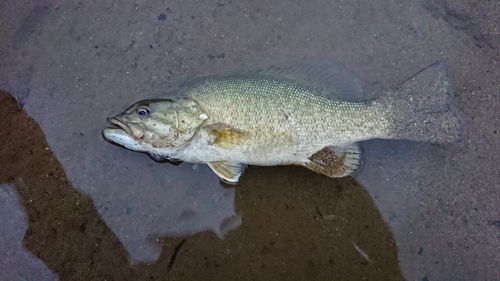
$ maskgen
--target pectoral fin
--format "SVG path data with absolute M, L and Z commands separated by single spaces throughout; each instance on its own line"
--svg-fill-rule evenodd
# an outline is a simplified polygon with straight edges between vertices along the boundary
M 358 145 L 354 144 L 342 147 L 334 146 L 328 146 L 310 156 L 308 161 L 303 164 L 306 168 L 333 178 L 340 177 L 344 177 L 350 175 L 358 167 L 360 159 L 360 153 Z
M 215 145 L 223 147 L 229 147 L 240 144 L 244 140 L 246 133 L 242 130 L 235 128 L 230 125 L 222 123 L 217 123 L 215 124 L 209 125 L 204 128 L 209 135 L 210 139 L 209 143 L 212 145 Z
M 218 176 L 225 182 L 233 184 L 238 182 L 239 178 L 244 171 L 245 165 L 241 163 L 233 162 L 220 161 L 218 162 L 211 162 L 207 164 L 217 176 Z

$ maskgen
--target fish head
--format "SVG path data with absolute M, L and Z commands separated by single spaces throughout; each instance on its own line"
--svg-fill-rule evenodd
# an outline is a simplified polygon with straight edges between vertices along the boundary
M 155 159 L 160 160 L 164 158 L 170 159 L 175 152 L 189 141 L 208 117 L 195 100 L 187 98 L 181 98 L 177 99 L 153 99 L 140 101 L 134 104 L 121 113 L 107 120 L 114 127 L 106 128 L 103 132 L 104 138 L 109 141 L 123 146 L 131 150 L 150 153 Z

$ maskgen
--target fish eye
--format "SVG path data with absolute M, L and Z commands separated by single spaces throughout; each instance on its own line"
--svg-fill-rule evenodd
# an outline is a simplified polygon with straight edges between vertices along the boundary
M 136 114 L 140 116 L 141 117 L 145 118 L 150 116 L 150 109 L 147 107 L 140 107 L 136 110 Z

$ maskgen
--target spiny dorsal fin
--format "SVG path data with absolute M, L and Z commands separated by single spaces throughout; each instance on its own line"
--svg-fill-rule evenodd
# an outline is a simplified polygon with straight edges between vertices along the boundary
M 236 129 L 230 125 L 222 123 L 218 123 L 209 125 L 204 128 L 211 137 L 209 144 L 224 147 L 228 147 L 240 144 L 243 141 L 246 134 L 243 130 Z
M 362 84 L 356 79 L 345 69 L 331 60 L 325 59 L 312 59 L 285 67 L 272 67 L 256 72 L 256 74 L 275 78 L 291 80 L 299 84 L 315 88 L 319 88 L 325 91 L 324 95 L 333 100 L 352 101 L 360 102 L 369 100 L 374 98 L 363 93 Z
M 328 146 L 309 157 L 309 161 L 304 164 L 304 166 L 314 171 L 333 178 L 340 177 L 344 177 L 350 175 L 358 167 L 360 159 L 360 154 L 358 144 L 351 144 L 343 147 L 335 146 Z
M 237 183 L 245 168 L 244 164 L 236 162 L 222 161 L 212 162 L 208 163 L 208 165 L 216 175 L 220 177 L 222 181 L 232 184 Z

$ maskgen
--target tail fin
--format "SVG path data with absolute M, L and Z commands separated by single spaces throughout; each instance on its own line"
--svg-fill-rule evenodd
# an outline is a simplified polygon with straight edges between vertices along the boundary
M 440 63 L 435 63 L 424 69 L 411 78 L 404 82 L 398 90 L 387 97 L 388 101 L 392 106 L 393 110 L 394 130 L 395 133 L 394 138 L 441 143 L 458 142 L 461 140 L 462 128 L 460 120 L 447 103 L 449 82 L 448 80 L 446 67 Z

